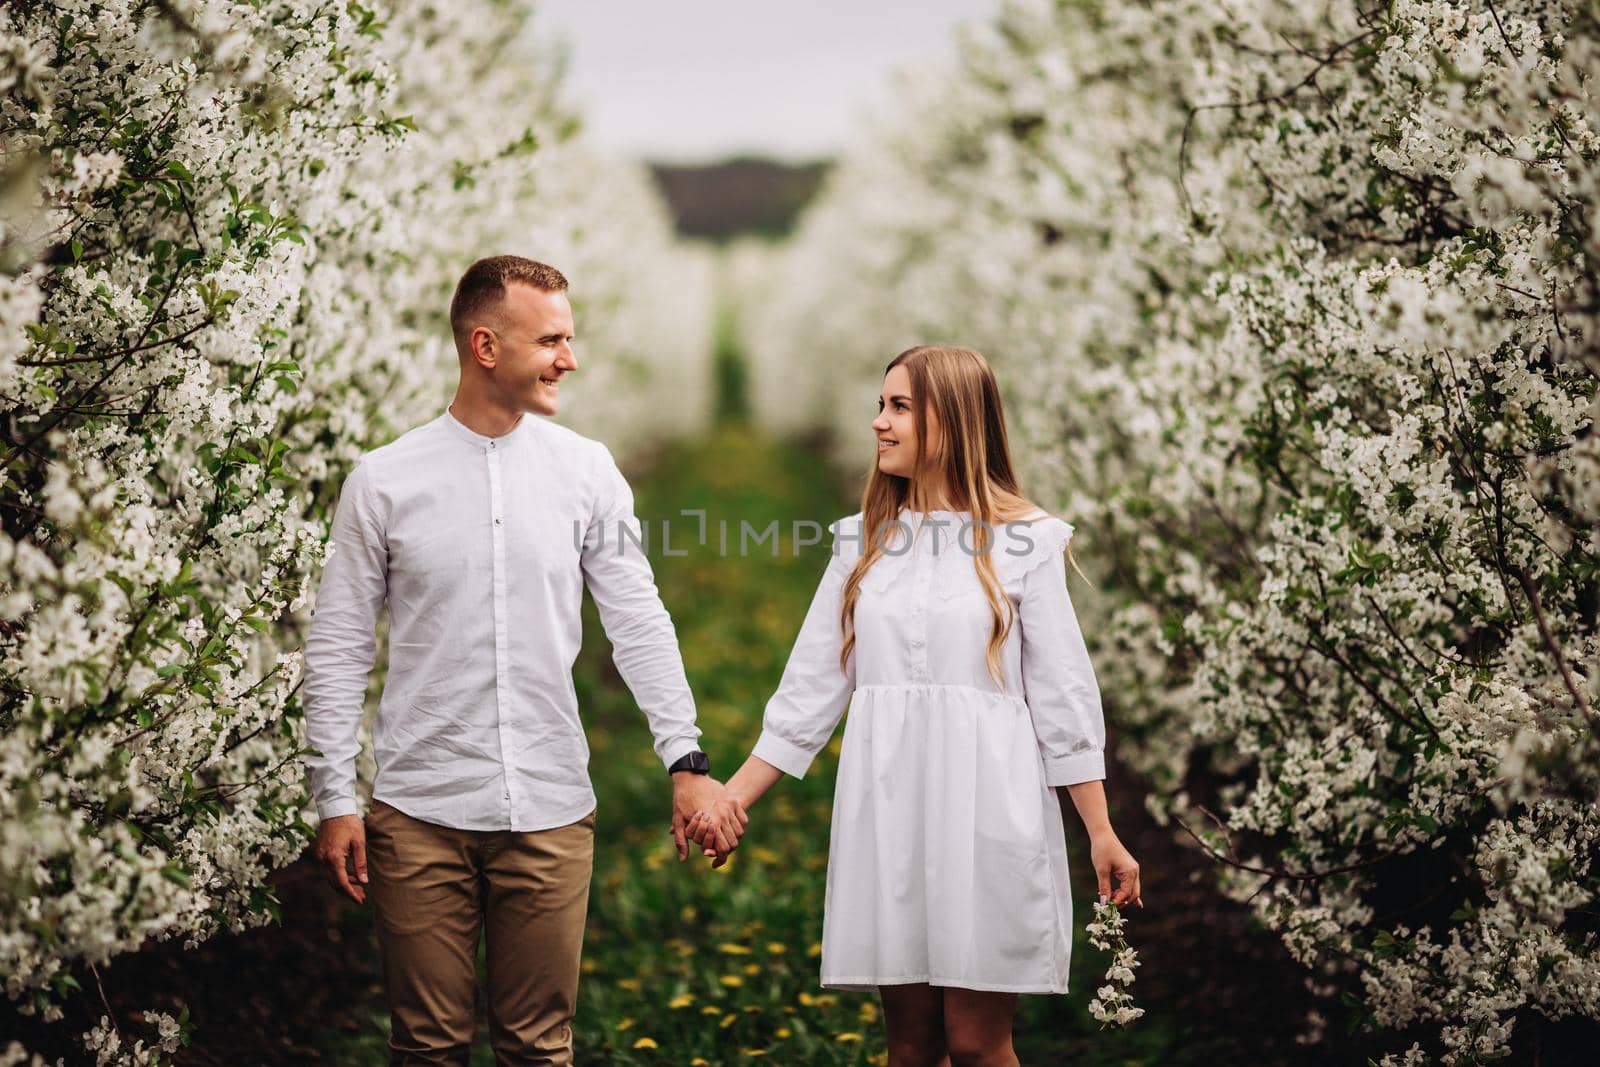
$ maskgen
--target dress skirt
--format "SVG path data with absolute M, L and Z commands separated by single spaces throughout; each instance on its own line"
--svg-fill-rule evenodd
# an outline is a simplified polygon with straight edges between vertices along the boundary
M 1014 993 L 1066 993 L 1071 944 L 1072 908 L 1063 823 L 1056 793 L 1046 785 L 1038 738 L 1027 704 L 1017 697 L 957 684 L 864 685 L 855 690 L 842 741 L 833 811 L 821 956 L 821 983 L 832 988 L 867 991 L 881 985 L 915 983 Z

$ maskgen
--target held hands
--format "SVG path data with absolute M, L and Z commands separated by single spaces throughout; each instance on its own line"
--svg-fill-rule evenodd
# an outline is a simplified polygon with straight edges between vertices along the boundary
M 315 854 L 332 886 L 359 904 L 364 903 L 368 878 L 366 859 L 365 824 L 360 815 L 347 815 L 322 820 L 319 826 Z
M 742 804 L 720 782 L 705 775 L 681 772 L 673 775 L 674 787 L 672 827 L 680 862 L 688 858 L 688 841 L 693 840 L 705 856 L 715 856 L 713 868 L 722 867 L 736 848 L 748 824 L 748 817 Z
M 1090 857 L 1098 880 L 1098 893 L 1101 900 L 1109 900 L 1120 907 L 1131 902 L 1143 908 L 1138 864 L 1112 831 L 1105 830 L 1091 836 Z M 1116 893 L 1112 892 L 1113 875 L 1117 882 Z

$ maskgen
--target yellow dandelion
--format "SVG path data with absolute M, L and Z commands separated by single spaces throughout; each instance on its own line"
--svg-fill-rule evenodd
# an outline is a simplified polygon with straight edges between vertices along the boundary
M 815 1002 L 815 997 L 809 992 L 802 991 L 798 995 L 798 999 L 803 1006 L 813 1006 Z
M 821 942 L 814 942 L 807 950 L 807 957 L 816 957 L 821 955 Z
M 731 974 L 720 976 L 719 981 L 722 985 L 730 987 L 738 987 L 743 985 L 743 978 L 737 975 Z
M 737 1021 L 737 1015 L 730 1013 L 723 1017 L 719 1022 L 719 1027 L 725 1029 Z
M 768 1053 L 766 1050 L 758 1049 L 751 1049 L 747 1048 L 741 1050 L 742 1054 L 747 1057 L 757 1057 L 764 1056 Z
M 777 865 L 783 858 L 775 851 L 764 846 L 754 846 L 751 851 L 751 857 L 754 862 L 765 865 Z
M 859 1017 L 866 1022 L 875 1022 L 878 1017 L 878 1006 L 875 1001 L 867 1000 L 862 1002 L 859 1011 Z
M 749 947 L 734 943 L 722 943 L 717 946 L 720 952 L 732 955 L 746 955 L 751 953 L 752 951 Z
M 855 1043 L 863 1041 L 863 1037 L 860 1033 L 852 1032 L 842 1032 L 835 1035 L 837 1041 L 844 1043 Z
M 674 997 L 669 1002 L 669 1008 L 676 1010 L 687 1007 L 693 1003 L 695 999 L 693 994 L 684 993 Z
M 594 959 L 590 958 L 586 958 L 582 961 L 581 968 L 582 972 L 586 974 L 594 974 L 599 968 L 599 963 Z
M 617 1024 L 616 1029 L 620 1031 L 624 1031 L 630 1029 L 635 1023 L 635 1019 L 631 1017 L 625 1017 Z
M 638 992 L 641 987 L 640 979 L 634 978 L 619 979 L 617 984 L 621 987 L 632 992 Z
M 886 1051 L 868 1056 L 867 1061 L 870 1067 L 887 1067 L 888 1063 L 888 1055 Z
M 722 1009 L 716 1006 L 711 1005 L 707 1005 L 701 1008 L 701 1013 L 704 1015 L 717 1015 L 721 1014 Z
M 634 1042 L 633 1049 L 655 1049 L 659 1047 L 657 1042 L 653 1039 L 649 1037 L 641 1037 Z
M 763 1009 L 757 1005 L 748 1005 L 742 1009 L 745 1014 L 753 1014 L 760 1013 Z
M 709 1061 L 706 1060 L 700 1057 L 695 1057 L 691 1062 L 691 1067 L 710 1067 Z
M 779 1027 L 775 1033 L 778 1038 L 783 1039 L 790 1037 L 792 1032 L 788 1027 Z
M 758 975 L 761 973 L 762 969 L 759 964 L 752 963 L 747 965 L 743 968 L 744 973 L 748 975 Z
M 787 951 L 787 947 L 784 943 L 778 942 L 768 942 L 765 947 L 770 954 L 778 955 Z
M 819 1007 L 826 1007 L 834 1005 L 837 1001 L 837 997 L 832 994 L 821 994 L 814 998 L 815 1005 Z

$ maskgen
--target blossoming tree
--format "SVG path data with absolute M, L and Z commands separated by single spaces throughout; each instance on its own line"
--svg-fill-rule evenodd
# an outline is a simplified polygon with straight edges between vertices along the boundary
M 1600 661 L 1600 472 L 1595 211 L 1600 199 L 1600 112 L 1589 76 L 1600 67 L 1600 28 L 1591 5 L 1562 2 L 1336 4 L 1022 1 L 967 38 L 956 70 L 929 72 L 906 90 L 904 112 L 834 178 L 767 291 L 779 297 L 753 321 L 759 383 L 827 355 L 828 374 L 755 393 L 836 420 L 844 443 L 863 440 L 884 364 L 911 342 L 972 343 L 1000 368 L 1030 489 L 1074 518 L 1081 553 L 1097 557 L 1104 584 L 1081 596 L 1126 763 L 1145 776 L 1152 812 L 1217 861 L 1219 888 L 1250 904 L 1307 968 L 1307 985 L 1383 1035 L 1384 1063 L 1477 1063 L 1563 1039 L 1564 1020 L 1600 1018 L 1600 960 L 1591 917 L 1600 888 L 1600 725 L 1595 664 Z
M 55 1020 L 95 966 L 154 939 L 199 940 L 266 922 L 275 912 L 265 875 L 299 855 L 307 841 L 296 691 L 307 579 L 325 556 L 326 527 L 341 476 L 358 454 L 437 412 L 454 380 L 444 310 L 456 275 L 477 255 L 513 250 L 557 262 L 571 276 L 596 383 L 576 392 L 578 423 L 621 444 L 690 427 L 701 413 L 708 303 L 675 251 L 665 213 L 641 176 L 588 155 L 525 33 L 525 6 L 496 0 L 439 5 L 403 0 L 379 10 L 307 0 L 125 2 L 97 4 L 31 2 L 0 9 L 0 689 L 0 975 L 20 1010 Z M 84 1038 L 100 1062 L 155 1062 L 181 1042 L 180 1021 L 160 1015 L 147 1035 L 126 1034 L 108 1017 Z M 651 404 L 629 403 L 618 383 L 649 381 Z

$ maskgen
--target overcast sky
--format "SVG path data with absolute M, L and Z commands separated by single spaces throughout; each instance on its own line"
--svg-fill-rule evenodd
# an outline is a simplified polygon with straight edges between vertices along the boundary
M 536 0 L 535 30 L 547 43 L 553 36 L 570 46 L 566 97 L 582 111 L 590 139 L 604 150 L 621 155 L 677 162 L 705 162 L 737 153 L 763 154 L 796 161 L 832 155 L 850 143 L 864 109 L 881 107 L 890 97 L 893 71 L 905 65 L 953 56 L 953 29 L 960 23 L 993 14 L 1000 0 L 683 0 L 675 5 L 651 0 Z

